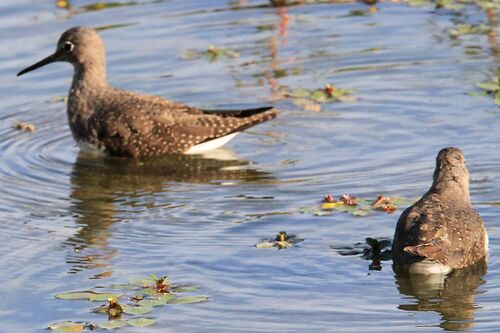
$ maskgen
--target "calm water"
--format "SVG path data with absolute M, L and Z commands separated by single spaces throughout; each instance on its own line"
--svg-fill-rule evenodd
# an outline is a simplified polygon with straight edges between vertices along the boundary
M 453 41 L 447 34 L 454 21 L 485 22 L 484 13 L 470 8 L 463 17 L 429 7 L 413 8 L 401 3 L 380 3 L 379 12 L 365 16 L 350 16 L 351 11 L 369 8 L 361 3 L 303 5 L 280 9 L 271 8 L 264 0 L 235 1 L 211 0 L 137 1 L 136 5 L 93 11 L 81 9 L 91 1 L 73 1 L 73 10 L 57 9 L 54 1 L 3 1 L 0 6 L 0 219 L 2 234 L 0 245 L 0 332 L 43 332 L 49 323 L 62 320 L 102 321 L 103 317 L 89 312 L 88 302 L 57 300 L 54 293 L 108 286 L 151 274 L 168 275 L 171 281 L 199 285 L 199 293 L 211 296 L 207 303 L 159 307 L 147 316 L 157 319 L 157 324 L 143 329 L 126 328 L 121 331 L 140 332 L 435 332 L 446 330 L 500 331 L 499 227 L 500 203 L 500 118 L 491 98 L 470 96 L 475 84 L 490 78 L 500 60 L 495 58 L 495 37 L 465 36 Z M 110 82 L 119 87 L 162 96 L 203 107 L 247 107 L 274 103 L 282 112 L 281 117 L 239 136 L 226 147 L 226 160 L 189 157 L 140 162 L 80 155 L 67 126 L 63 97 L 68 90 L 73 69 L 67 64 L 54 64 L 17 79 L 15 73 L 52 52 L 62 30 L 78 25 L 102 26 L 125 25 L 100 32 L 108 49 L 108 74 Z M 472 178 L 471 197 L 489 230 L 491 254 L 487 272 L 465 272 L 449 278 L 444 286 L 429 282 L 395 278 L 389 261 L 382 262 L 382 271 L 369 270 L 370 261 L 357 256 L 343 256 L 331 247 L 350 246 L 368 237 L 391 238 L 400 210 L 393 214 L 380 213 L 363 218 L 339 213 L 324 218 L 298 212 L 299 207 L 317 204 L 326 193 L 347 193 L 370 198 L 380 193 L 416 198 L 429 187 L 437 150 L 450 144 L 464 149 Z M 303 111 L 288 99 L 276 100 L 278 87 L 317 89 L 329 83 L 357 91 L 358 102 L 324 104 L 321 112 Z M 306 239 L 296 247 L 283 250 L 254 248 L 260 239 L 273 237 L 281 229 Z M 240 52 L 240 58 L 181 60 L 187 49 L 205 50 L 211 45 Z M 36 133 L 19 132 L 10 127 L 19 120 L 36 124 Z

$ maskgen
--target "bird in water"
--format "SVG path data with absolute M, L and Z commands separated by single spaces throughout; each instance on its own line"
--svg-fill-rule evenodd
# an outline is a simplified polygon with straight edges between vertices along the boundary
M 435 273 L 446 274 L 455 269 L 465 268 L 485 259 L 488 251 L 488 236 L 483 222 L 480 216 L 472 207 L 469 196 L 469 176 L 462 151 L 457 148 L 449 147 L 441 150 L 437 156 L 432 186 L 424 196 L 401 214 L 396 227 L 392 249 L 394 266 L 397 271 L 406 270 L 411 273 L 430 274 Z
M 67 111 L 68 121 L 73 135 L 82 150 L 96 151 L 108 155 L 139 158 L 179 153 L 196 154 L 222 146 L 243 130 L 276 117 L 278 113 L 271 107 L 241 110 L 205 110 L 174 102 L 160 97 L 143 95 L 115 88 L 108 84 L 106 77 L 106 64 L 104 43 L 96 31 L 88 27 L 74 27 L 64 32 L 58 41 L 55 53 L 19 72 L 17 76 L 21 75 L 53 62 L 63 61 L 71 63 L 74 68 L 74 75 L 68 98 Z

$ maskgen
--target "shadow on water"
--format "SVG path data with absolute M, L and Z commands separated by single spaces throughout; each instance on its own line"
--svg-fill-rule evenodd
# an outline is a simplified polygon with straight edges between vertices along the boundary
M 478 307 L 474 297 L 480 292 L 476 290 L 486 282 L 483 278 L 487 270 L 487 263 L 483 261 L 470 268 L 455 271 L 448 276 L 438 275 L 416 275 L 400 274 L 396 275 L 396 281 L 400 294 L 404 296 L 410 296 L 416 300 L 410 299 L 412 303 L 399 305 L 399 309 L 412 312 L 429 311 L 438 313 L 441 317 L 441 321 L 438 326 L 446 331 L 461 331 L 471 329 L 474 325 L 475 314 Z
M 142 197 L 168 196 L 170 191 L 175 191 L 175 183 L 208 184 L 215 185 L 265 182 L 273 179 L 271 174 L 256 169 L 252 162 L 238 159 L 229 151 L 221 149 L 216 151 L 216 155 L 205 156 L 185 155 L 177 155 L 151 160 L 128 160 L 120 158 L 98 157 L 80 153 L 75 162 L 71 174 L 72 189 L 70 196 L 72 204 L 70 209 L 80 229 L 63 243 L 72 247 L 75 253 L 66 261 L 72 265 L 70 272 L 75 273 L 82 270 L 105 267 L 116 254 L 116 250 L 107 243 L 112 235 L 110 227 L 117 222 L 125 220 L 121 215 L 129 216 L 135 211 L 145 211 L 153 206 L 168 209 L 185 206 L 181 204 L 165 203 L 161 204 L 139 203 Z M 133 198 L 138 200 L 127 200 L 123 198 Z

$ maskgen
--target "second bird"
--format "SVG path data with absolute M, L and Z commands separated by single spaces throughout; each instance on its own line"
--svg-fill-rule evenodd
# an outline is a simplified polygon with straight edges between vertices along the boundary
M 204 110 L 177 103 L 155 96 L 148 96 L 114 88 L 106 81 L 106 64 L 104 43 L 96 31 L 87 27 L 74 27 L 63 33 L 58 42 L 55 53 L 33 65 L 19 72 L 18 76 L 53 62 L 62 61 L 71 63 L 75 70 L 68 100 L 67 111 L 69 124 L 74 137 L 83 150 L 94 150 L 108 155 L 132 157 L 136 158 L 181 153 L 194 154 L 220 147 L 243 130 L 276 117 L 278 113 L 270 107 L 242 110 Z

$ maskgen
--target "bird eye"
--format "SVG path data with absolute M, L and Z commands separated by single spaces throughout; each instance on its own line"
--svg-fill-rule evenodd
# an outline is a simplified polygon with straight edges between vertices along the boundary
M 74 44 L 72 42 L 68 41 L 67 40 L 64 44 L 63 49 L 64 47 L 64 51 L 69 52 L 71 52 L 74 48 Z

